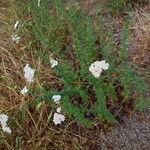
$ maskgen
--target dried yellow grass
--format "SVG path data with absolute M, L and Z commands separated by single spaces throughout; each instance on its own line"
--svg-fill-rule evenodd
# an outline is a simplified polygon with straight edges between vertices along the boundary
M 53 74 L 50 68 L 50 65 L 43 65 L 40 59 L 35 59 L 34 54 L 34 50 L 27 50 L 28 45 L 28 41 L 25 36 L 20 38 L 22 39 L 19 44 L 12 43 L 11 36 L 14 32 L 13 25 L 18 18 L 16 13 L 20 11 L 14 6 L 14 0 L 3 0 L 0 4 L 0 21 L 1 19 L 0 26 L 1 24 L 0 33 L 0 113 L 6 113 L 9 117 L 9 125 L 12 129 L 12 135 L 5 134 L 1 130 L 0 135 L 0 139 L 2 143 L 0 145 L 0 149 L 7 149 L 16 150 L 16 140 L 21 137 L 21 149 L 26 149 L 35 150 L 53 145 L 52 147 L 55 147 L 54 140 L 59 141 L 55 144 L 60 143 L 57 135 L 55 139 L 55 133 L 59 134 L 62 130 L 55 130 L 53 126 L 49 126 L 48 117 L 52 112 L 51 108 L 45 103 L 42 104 L 39 110 L 36 110 L 34 104 L 32 107 L 32 102 L 34 101 L 34 97 L 30 96 L 24 96 L 20 94 L 20 90 L 26 85 L 29 86 L 26 82 L 24 78 L 23 72 L 23 68 L 28 62 L 32 67 L 36 69 L 36 78 L 34 83 L 30 85 L 31 90 L 37 87 L 44 86 L 47 88 L 57 86 L 55 85 L 57 78 Z M 20 121 L 20 115 L 25 111 L 26 115 L 22 124 Z M 60 145 L 65 146 L 62 141 Z M 24 32 L 23 29 L 21 29 L 21 32 Z M 61 136 L 58 137 L 61 138 Z
M 150 59 L 150 9 L 149 7 L 145 7 L 143 8 L 137 8 L 132 15 L 133 17 L 133 25 L 131 29 L 133 31 L 133 35 L 131 39 L 132 43 L 134 43 L 134 44 L 136 48 L 134 54 L 132 58 L 133 58 L 133 62 L 137 64 L 143 65 L 148 67 L 150 64 L 149 65 Z

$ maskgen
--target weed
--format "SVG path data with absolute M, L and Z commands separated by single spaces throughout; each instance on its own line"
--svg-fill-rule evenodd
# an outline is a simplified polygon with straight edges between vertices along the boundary
M 62 103 L 61 103 L 63 110 L 69 117 L 73 118 L 82 125 L 89 127 L 94 123 L 86 114 L 93 114 L 94 118 L 98 118 L 109 123 L 113 123 L 116 122 L 115 116 L 111 110 L 115 105 L 120 105 L 124 102 L 127 104 L 133 93 L 136 97 L 141 98 L 144 88 L 144 84 L 133 72 L 128 65 L 127 60 L 128 37 L 129 31 L 128 29 L 130 24 L 128 20 L 125 22 L 122 34 L 122 41 L 120 47 L 116 49 L 114 46 L 113 37 L 113 32 L 111 28 L 108 32 L 107 39 L 103 31 L 102 22 L 101 25 L 101 29 L 97 24 L 97 31 L 95 30 L 92 18 L 84 15 L 84 13 L 74 6 L 67 9 L 60 0 L 56 0 L 52 1 L 53 5 L 50 6 L 49 1 L 44 0 L 39 7 L 35 1 L 28 3 L 27 9 L 32 18 L 27 24 L 27 29 L 30 31 L 34 41 L 30 46 L 31 49 L 37 47 L 36 52 L 38 57 L 44 62 L 49 63 L 49 57 L 46 56 L 53 54 L 59 60 L 59 65 L 54 68 L 54 73 L 59 79 L 62 85 L 61 89 L 49 89 L 42 91 L 41 96 L 36 99 L 39 101 L 43 101 L 47 100 L 49 101 L 54 94 L 58 94 L 62 96 Z M 99 79 L 95 78 L 89 71 L 90 64 L 97 60 L 106 60 L 110 65 L 109 69 L 103 73 Z M 125 3 L 122 1 L 117 4 L 120 6 Z M 98 49 L 96 46 L 96 41 L 100 44 Z M 108 107 L 107 103 L 111 103 L 111 107 Z M 48 48 L 48 52 L 43 50 Z M 43 51 L 39 51 L 40 48 Z

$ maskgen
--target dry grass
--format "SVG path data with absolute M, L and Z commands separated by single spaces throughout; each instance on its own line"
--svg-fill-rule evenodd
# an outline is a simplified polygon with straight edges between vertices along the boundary
M 150 14 L 149 7 L 145 7 L 147 8 L 138 8 L 134 11 L 133 16 L 133 26 L 132 28 L 133 32 L 132 43 L 134 43 L 134 44 L 136 48 L 137 49 L 133 50 L 133 63 L 134 63 L 147 67 L 150 65 Z
M 32 95 L 24 97 L 20 94 L 20 90 L 27 84 L 23 76 L 23 68 L 27 62 L 28 63 L 39 72 L 37 77 L 35 83 L 27 86 L 31 88 L 40 87 L 41 85 L 50 86 L 54 87 L 55 85 L 54 81 L 55 77 L 53 75 L 49 65 L 43 65 L 40 59 L 36 60 L 33 55 L 34 51 L 32 50 L 28 50 L 26 44 L 27 44 L 23 36 L 21 42 L 17 45 L 12 42 L 10 38 L 13 32 L 13 25 L 16 19 L 17 21 L 16 12 L 13 3 L 14 2 L 10 0 L 2 1 L 0 5 L 1 30 L 0 39 L 0 103 L 1 113 L 6 113 L 10 118 L 9 122 L 9 126 L 13 128 L 12 135 L 10 136 L 6 134 L 0 133 L 1 144 L 0 145 L 0 149 L 9 149 L 14 150 L 17 148 L 36 150 L 42 148 L 50 146 L 55 147 L 54 141 L 57 140 L 56 145 L 59 143 L 58 137 L 57 135 L 55 139 L 55 135 L 59 134 L 64 131 L 55 129 L 53 126 L 49 125 L 47 118 L 51 114 L 52 110 L 48 105 L 43 103 L 38 111 L 35 110 L 35 106 L 31 104 L 34 102 L 34 97 Z M 18 140 L 18 148 L 16 142 L 17 142 Z M 63 143 L 59 144 L 63 146 Z
M 37 108 L 35 104 L 35 97 L 31 94 L 24 96 L 20 94 L 20 90 L 26 85 L 31 89 L 39 88 L 39 87 L 43 86 L 47 89 L 50 88 L 54 88 L 58 87 L 59 80 L 54 76 L 49 64 L 43 64 L 41 59 L 35 58 L 35 53 L 34 49 L 30 49 L 28 44 L 27 37 L 21 37 L 21 40 L 19 44 L 16 44 L 11 41 L 11 36 L 14 31 L 13 26 L 16 20 L 18 20 L 17 13 L 19 10 L 13 5 L 13 1 L 9 0 L 3 0 L 0 5 L 1 28 L 0 41 L 0 109 L 0 113 L 6 113 L 9 117 L 9 125 L 12 129 L 12 133 L 13 134 L 9 135 L 0 131 L 0 149 L 13 150 L 19 149 L 24 150 L 38 150 L 51 149 L 49 150 L 57 149 L 61 149 L 70 150 L 75 148 L 73 147 L 80 147 L 79 144 L 82 140 L 81 139 L 89 143 L 92 141 L 88 141 L 87 138 L 83 137 L 78 134 L 81 130 L 79 126 L 77 129 L 73 122 L 65 122 L 65 126 L 56 127 L 51 123 L 53 110 L 46 102 L 41 104 L 40 108 Z M 23 75 L 23 67 L 27 64 L 25 63 L 29 63 L 38 73 L 36 75 L 36 79 L 34 83 L 29 85 L 26 82 Z M 30 33 L 28 33 L 23 28 L 18 32 L 21 36 L 23 31 L 28 34 L 25 36 L 30 36 Z M 25 20 L 21 20 L 22 22 Z M 74 129 L 74 131 L 71 130 Z

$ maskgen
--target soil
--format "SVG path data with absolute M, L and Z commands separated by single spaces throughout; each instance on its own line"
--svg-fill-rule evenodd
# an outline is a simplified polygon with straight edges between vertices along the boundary
M 141 114 L 139 116 L 139 113 L 135 113 L 131 118 L 127 117 L 124 118 L 124 124 L 118 124 L 113 128 L 111 132 L 106 133 L 102 132 L 99 133 L 97 139 L 101 143 L 98 147 L 99 150 L 149 150 L 150 148 L 150 142 L 149 144 L 150 138 L 150 117 L 149 112 L 150 114 L 150 107 L 149 109 L 145 111 Z

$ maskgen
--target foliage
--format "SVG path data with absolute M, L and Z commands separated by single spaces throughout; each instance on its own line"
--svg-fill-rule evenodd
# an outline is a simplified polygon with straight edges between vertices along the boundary
M 59 61 L 59 65 L 54 70 L 55 75 L 59 78 L 62 89 L 60 90 L 55 89 L 41 90 L 41 96 L 37 97 L 38 102 L 48 100 L 52 106 L 52 102 L 50 100 L 53 94 L 60 94 L 62 97 L 62 107 L 64 112 L 71 118 L 73 118 L 82 125 L 89 127 L 91 127 L 93 122 L 86 114 L 92 114 L 94 117 L 106 122 L 111 123 L 116 122 L 115 116 L 108 105 L 109 102 L 112 106 L 119 105 L 119 102 L 128 102 L 133 93 L 136 97 L 141 99 L 144 89 L 144 84 L 140 78 L 136 76 L 127 63 L 127 51 L 129 28 L 129 23 L 128 18 L 125 23 L 122 34 L 122 38 L 121 45 L 117 48 L 114 46 L 112 26 L 107 30 L 107 34 L 105 34 L 105 27 L 100 19 L 96 25 L 96 30 L 95 25 L 91 17 L 87 16 L 79 9 L 74 6 L 66 9 L 61 0 L 53 0 L 51 6 L 48 0 L 42 0 L 40 7 L 37 7 L 37 1 L 30 1 L 27 6 L 28 12 L 33 18 L 28 22 L 26 27 L 31 33 L 32 44 L 29 46 L 32 48 L 36 48 L 37 57 L 43 60 L 44 63 L 48 63 L 50 54 L 57 57 Z M 89 71 L 89 65 L 97 60 L 106 60 L 110 65 L 109 69 L 97 80 Z M 123 7 L 124 3 L 122 0 L 117 1 L 117 8 Z M 43 51 L 47 49 L 50 51 Z

